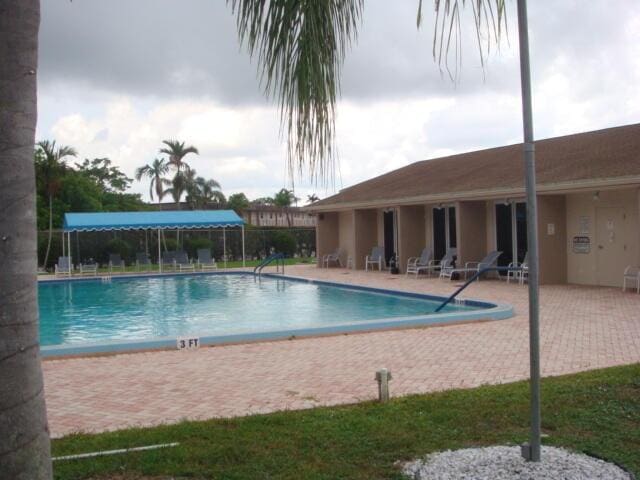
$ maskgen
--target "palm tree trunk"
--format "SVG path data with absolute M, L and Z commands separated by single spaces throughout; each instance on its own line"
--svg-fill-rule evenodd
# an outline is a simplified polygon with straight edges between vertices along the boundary
M 37 115 L 37 54 L 40 13 L 39 0 L 7 0 L 0 3 L 0 103 L 2 110 L 0 117 L 0 171 L 4 172 L 0 179 L 0 205 L 11 207 L 0 210 L 0 256 L 5 260 L 0 271 L 0 382 L 0 470 L 2 478 L 21 480 L 52 479 L 50 448 L 39 347 L 38 316 L 36 291 L 37 251 L 35 184 L 33 156 Z
M 50 193 L 49 198 L 49 225 L 48 240 L 46 252 L 43 264 L 43 269 L 47 269 L 46 268 L 48 261 L 50 250 L 52 239 L 52 227 L 53 223 L 52 218 L 52 207 L 53 197 Z

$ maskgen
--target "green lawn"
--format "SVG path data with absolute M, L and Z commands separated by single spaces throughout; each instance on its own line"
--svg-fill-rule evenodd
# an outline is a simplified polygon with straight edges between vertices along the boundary
M 528 438 L 528 383 L 520 382 L 511 384 L 412 396 L 394 400 L 384 405 L 368 402 L 355 405 L 262 415 L 234 419 L 184 423 L 147 429 L 133 429 L 97 435 L 73 435 L 53 442 L 53 455 L 59 455 L 171 442 L 181 442 L 177 448 L 55 463 L 55 479 L 117 478 L 133 479 L 139 476 L 232 479 L 400 479 L 399 469 L 393 462 L 411 459 L 434 451 L 482 445 L 519 444 Z M 636 474 L 640 475 L 640 364 L 543 379 L 543 429 L 549 436 L 544 443 L 590 453 L 617 462 Z M 214 396 L 216 392 L 202 392 Z

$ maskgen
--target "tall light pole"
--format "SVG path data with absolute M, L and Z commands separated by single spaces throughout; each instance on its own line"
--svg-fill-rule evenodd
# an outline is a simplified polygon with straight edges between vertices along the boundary
M 535 151 L 533 131 L 530 67 L 529 54 L 528 27 L 526 0 L 517 0 L 518 18 L 520 71 L 524 142 L 525 182 L 527 206 L 527 226 L 529 265 L 528 279 L 529 297 L 530 372 L 530 410 L 531 418 L 530 443 L 522 446 L 522 455 L 528 460 L 538 462 L 541 458 L 541 426 L 540 403 L 540 360 L 539 345 L 540 341 L 539 324 L 539 268 L 536 183 L 535 160 Z

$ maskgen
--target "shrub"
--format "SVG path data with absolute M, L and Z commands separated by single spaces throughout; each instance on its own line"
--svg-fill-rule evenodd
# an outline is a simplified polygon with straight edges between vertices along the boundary
M 132 251 L 131 247 L 129 243 L 119 238 L 112 238 L 106 245 L 102 253 L 101 261 L 106 263 L 109 258 L 109 254 L 118 254 L 124 259 L 126 263 L 130 264 L 132 261 Z
M 282 253 L 288 256 L 292 256 L 295 254 L 297 245 L 295 237 L 290 232 L 286 231 L 277 231 L 272 234 L 271 242 L 274 248 L 277 253 Z
M 193 237 L 191 238 L 187 238 L 184 243 L 186 250 L 190 258 L 197 258 L 197 249 L 207 249 L 211 250 L 213 246 L 213 242 L 207 238 L 199 237 Z

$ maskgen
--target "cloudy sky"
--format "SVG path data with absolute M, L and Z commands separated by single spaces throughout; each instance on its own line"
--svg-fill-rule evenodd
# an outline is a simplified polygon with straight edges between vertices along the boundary
M 178 138 L 198 147 L 201 155 L 188 160 L 201 176 L 218 179 L 226 195 L 242 191 L 252 199 L 291 186 L 276 108 L 263 95 L 256 77 L 256 65 L 239 46 L 233 15 L 223 0 L 43 0 L 40 45 L 38 139 L 55 139 L 60 143 L 76 147 L 81 158 L 109 157 L 131 177 L 136 167 L 153 161 L 163 139 Z M 421 32 L 415 26 L 417 0 L 368 0 L 357 43 L 347 55 L 342 78 L 342 96 L 338 107 L 337 136 L 340 160 L 333 186 L 311 185 L 306 178 L 295 177 L 296 194 L 303 199 L 314 191 L 322 198 L 339 189 L 418 160 L 521 141 L 521 127 L 515 10 L 515 0 L 507 0 L 509 36 L 498 51 L 493 50 L 483 74 L 472 37 L 463 39 L 463 68 L 457 83 L 442 75 L 430 56 L 433 16 L 428 10 Z M 640 3 L 635 0 L 538 0 L 529 2 L 530 33 L 536 139 L 640 122 Z M 135 182 L 132 189 L 147 196 L 148 184 Z M 471 27 L 469 11 L 463 24 Z

